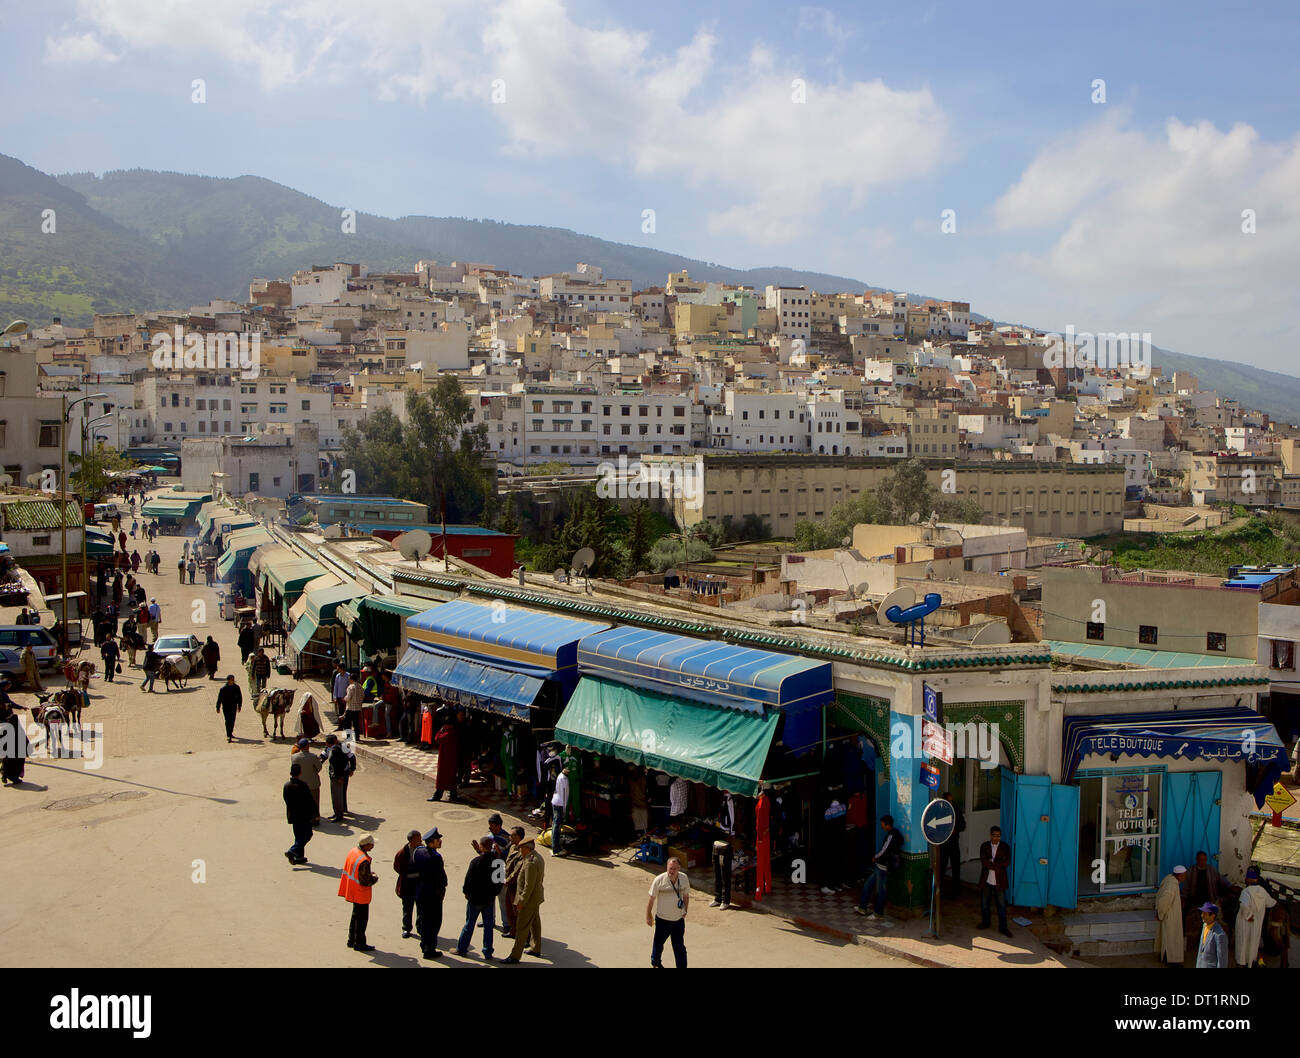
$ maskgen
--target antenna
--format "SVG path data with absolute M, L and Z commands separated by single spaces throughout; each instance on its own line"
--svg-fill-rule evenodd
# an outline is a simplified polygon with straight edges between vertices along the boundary
M 427 531 L 417 529 L 401 534 L 392 541 L 392 547 L 400 552 L 405 559 L 414 560 L 418 568 L 421 559 L 427 557 L 433 547 L 433 539 Z
M 595 562 L 596 558 L 594 550 L 588 547 L 583 547 L 575 553 L 572 560 L 572 564 L 579 575 L 585 575 L 590 568 Z

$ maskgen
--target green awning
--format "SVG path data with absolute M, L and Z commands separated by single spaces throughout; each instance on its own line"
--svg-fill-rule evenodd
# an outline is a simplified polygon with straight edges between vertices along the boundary
M 184 500 L 173 501 L 158 499 L 153 499 L 146 502 L 142 508 L 141 513 L 144 517 L 184 518 L 189 508 L 189 502 Z
M 225 541 L 226 545 L 217 566 L 217 575 L 223 579 L 227 578 L 236 567 L 246 568 L 248 560 L 257 549 L 271 539 L 270 534 L 265 529 L 255 528 L 230 534 Z
M 557 741 L 750 797 L 757 795 L 759 783 L 781 714 L 773 709 L 762 715 L 700 705 L 681 698 L 634 688 L 610 681 L 585 675 L 579 682 L 555 729 Z
M 290 595 L 301 590 L 308 582 L 325 573 L 325 569 L 313 560 L 301 556 L 294 552 L 290 552 L 289 557 L 283 558 L 276 557 L 263 562 L 262 571 L 272 585 L 287 602 Z
M 301 654 L 318 628 L 318 624 L 315 618 L 310 614 L 304 614 L 297 622 L 289 638 L 289 643 L 297 653 Z
M 314 615 L 319 625 L 334 619 L 341 604 L 366 595 L 366 590 L 352 584 L 340 584 L 329 587 L 308 591 L 305 595 L 307 614 Z
M 424 600 L 412 600 L 387 596 L 370 595 L 361 600 L 362 609 L 374 610 L 401 617 L 412 616 L 433 608 Z
M 356 638 L 357 630 L 361 620 L 357 601 L 339 603 L 335 613 L 335 618 L 348 634 L 351 637 Z

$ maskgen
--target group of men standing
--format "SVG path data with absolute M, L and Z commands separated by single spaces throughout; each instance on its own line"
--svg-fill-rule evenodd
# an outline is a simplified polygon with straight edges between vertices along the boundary
M 1234 925 L 1235 950 L 1231 950 L 1227 934 L 1222 924 L 1222 899 L 1228 890 L 1221 875 L 1209 862 L 1206 852 L 1197 852 L 1192 870 L 1178 864 L 1163 881 L 1157 892 L 1155 914 L 1158 921 L 1155 948 L 1162 961 L 1172 967 L 1182 967 L 1188 942 L 1196 941 L 1196 968 L 1229 968 L 1232 955 L 1238 967 L 1254 967 L 1259 960 L 1259 951 L 1268 910 L 1278 902 L 1262 885 L 1258 869 L 1252 866 L 1247 870 Z M 1283 943 L 1289 943 L 1289 932 Z
M 515 940 L 510 955 L 498 960 L 504 964 L 519 964 L 523 953 L 542 956 L 540 906 L 544 899 L 544 861 L 535 850 L 535 838 L 527 836 L 523 827 L 514 827 L 507 835 L 499 814 L 489 816 L 489 834 L 471 843 L 476 853 L 467 866 L 462 892 L 466 899 L 466 920 L 455 949 L 458 956 L 467 957 L 475 926 L 483 922 L 483 959 L 493 959 L 496 901 L 501 901 L 505 937 Z M 396 891 L 401 903 L 403 939 L 418 933 L 423 958 L 436 960 L 444 953 L 438 948 L 448 877 L 441 850 L 443 838 L 436 826 L 425 832 L 409 830 L 406 843 L 395 855 L 392 866 L 397 876 Z M 352 905 L 347 947 L 364 952 L 375 950 L 366 940 L 372 890 L 377 881 L 372 865 L 373 836 L 363 835 L 345 860 L 338 894 Z

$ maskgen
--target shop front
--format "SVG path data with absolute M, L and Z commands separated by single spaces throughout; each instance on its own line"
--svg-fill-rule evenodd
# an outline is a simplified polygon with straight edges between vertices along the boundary
M 316 561 L 286 549 L 283 553 L 267 556 L 261 561 L 257 577 L 259 619 L 264 629 L 264 636 L 283 636 L 288 623 L 289 612 L 311 582 L 326 574 L 326 570 Z
M 525 723 L 534 735 L 549 737 L 558 715 L 578 681 L 577 644 L 583 637 L 607 629 L 609 625 L 509 607 L 502 603 L 487 605 L 457 599 L 406 619 L 407 646 L 394 672 L 394 682 L 403 689 L 430 700 L 436 706 L 490 714 L 493 721 L 507 720 Z
M 344 583 L 332 574 L 327 574 L 309 583 L 301 596 L 291 609 L 292 626 L 288 639 L 294 672 L 299 676 L 308 672 L 326 672 L 331 670 L 335 660 L 346 655 L 343 642 L 347 632 L 339 615 L 340 607 L 365 595 L 365 589 L 351 583 Z
M 1200 851 L 1226 876 L 1239 880 L 1250 855 L 1250 831 L 1240 823 L 1248 814 L 1261 808 L 1278 777 L 1289 767 L 1288 755 L 1272 724 L 1250 708 L 1238 707 L 1212 710 L 1066 717 L 1063 728 L 1063 778 L 1077 793 L 1077 819 L 1074 835 L 1061 834 L 1061 843 L 1073 838 L 1077 848 L 1076 888 L 1079 898 L 1152 892 L 1177 863 L 1191 864 Z
M 556 739 L 592 758 L 580 763 L 580 819 L 608 830 L 610 838 L 642 834 L 639 857 L 657 863 L 676 856 L 688 869 L 705 867 L 714 859 L 731 880 L 732 903 L 746 903 L 756 891 L 769 892 L 772 864 L 794 835 L 803 830 L 801 804 L 820 784 L 824 707 L 832 700 L 831 665 L 800 657 L 624 626 L 589 636 L 578 645 L 578 665 L 582 677 L 556 727 Z
M 260 528 L 249 528 L 228 534 L 225 540 L 225 546 L 216 566 L 216 579 L 231 585 L 231 596 L 251 597 L 252 587 L 250 560 L 256 551 L 271 542 L 272 538 L 267 530 Z

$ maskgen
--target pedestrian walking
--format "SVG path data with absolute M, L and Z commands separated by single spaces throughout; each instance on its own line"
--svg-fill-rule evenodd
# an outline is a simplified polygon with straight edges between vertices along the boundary
M 1172 967 L 1181 967 L 1184 961 L 1185 949 L 1181 888 L 1186 876 L 1186 867 L 1180 864 L 1174 867 L 1172 873 L 1163 880 L 1156 895 L 1155 913 L 1158 923 L 1155 941 L 1155 949 L 1165 963 Z
M 187 563 L 188 583 L 193 585 L 195 581 L 195 577 L 197 569 L 197 564 L 193 554 L 189 558 Z
M 514 922 L 514 943 L 510 955 L 501 961 L 507 964 L 517 964 L 524 950 L 535 956 L 542 956 L 541 941 L 540 905 L 544 900 L 544 859 L 536 853 L 534 837 L 524 837 L 522 828 L 515 828 L 519 834 L 519 856 L 513 900 Z M 683 947 L 681 960 L 683 965 L 685 956 Z
M 145 653 L 142 665 L 144 676 L 141 686 L 141 690 L 147 690 L 150 694 L 155 692 L 155 681 L 161 666 L 161 657 L 155 651 L 152 645 L 145 647 Z
M 121 634 L 122 646 L 128 654 L 128 666 L 135 667 L 137 663 L 136 655 L 138 650 L 137 634 L 137 624 L 135 611 L 131 611 L 122 623 Z
M 156 598 L 152 598 L 148 609 L 149 627 L 153 643 L 156 643 L 159 636 L 159 631 L 161 616 L 161 610 Z
M 209 634 L 200 652 L 205 666 L 208 672 L 208 680 L 216 679 L 215 674 L 220 661 L 220 649 L 213 637 Z
M 0 778 L 4 785 L 17 785 L 23 780 L 25 773 L 25 760 L 31 751 L 22 717 L 6 694 L 0 701 Z
M 251 662 L 250 671 L 252 678 L 252 688 L 255 695 L 264 692 L 271 670 L 271 662 L 264 649 L 259 647 Z
M 420 830 L 410 830 L 406 836 L 406 842 L 395 855 L 392 867 L 397 875 L 395 891 L 401 903 L 402 919 L 402 939 L 411 938 L 413 926 L 412 920 L 418 890 L 419 872 L 412 860 L 412 853 L 421 846 L 423 841 Z
M 889 871 L 897 869 L 901 864 L 902 838 L 893 825 L 893 817 L 885 814 L 880 821 L 883 833 L 881 846 L 873 858 L 873 870 L 863 887 L 856 912 L 865 915 L 870 921 L 883 916 L 886 900 Z M 874 892 L 874 909 L 868 912 L 868 904 Z M 1004 898 L 1001 913 L 1005 915 L 1005 902 Z
M 100 651 L 104 666 L 104 676 L 106 681 L 110 683 L 114 682 L 114 676 L 117 670 L 120 654 L 120 649 L 113 635 L 109 634 L 101 646 Z
M 234 674 L 229 674 L 226 678 L 225 684 L 218 692 L 216 710 L 224 714 L 227 742 L 233 742 L 233 732 L 236 716 L 242 709 L 242 690 L 238 687 Z
M 439 731 L 434 740 L 438 753 L 435 781 L 435 794 L 427 799 L 431 801 L 441 801 L 444 791 L 449 792 L 449 800 L 453 802 L 457 801 L 457 734 L 453 724 L 446 722 Z
M 457 945 L 457 955 L 466 956 L 476 924 L 481 918 L 483 929 L 483 957 L 485 961 L 492 958 L 494 936 L 495 900 L 503 886 L 504 860 L 490 833 L 478 842 L 485 850 L 472 860 L 467 869 L 462 889 L 467 901 L 466 920 Z
M 214 585 L 215 573 L 215 561 L 210 558 L 205 560 L 203 564 L 206 586 L 211 587 Z
M 306 863 L 305 848 L 313 836 L 312 823 L 314 808 L 310 791 L 302 780 L 300 763 L 296 761 L 290 764 L 290 776 L 283 788 L 283 797 L 286 807 L 287 820 L 292 829 L 294 842 L 284 854 L 292 866 Z
M 348 901 L 352 907 L 347 946 L 361 952 L 373 951 L 375 947 L 366 943 L 366 934 L 372 890 L 377 880 L 372 870 L 370 853 L 374 846 L 374 838 L 367 833 L 360 838 L 357 845 L 348 855 L 340 878 L 339 895 Z
M 680 869 L 680 861 L 674 857 L 667 860 L 666 871 L 652 880 L 646 911 L 646 923 L 654 929 L 651 956 L 651 967 L 663 969 L 662 956 L 665 941 L 671 941 L 676 968 L 687 968 L 687 952 L 684 941 L 685 920 L 689 909 L 690 889 L 689 878 Z
M 418 876 L 416 896 L 416 929 L 420 937 L 422 956 L 429 959 L 439 958 L 442 954 L 437 945 L 443 917 L 443 904 L 448 882 L 445 866 L 441 853 L 442 837 L 435 826 L 423 835 L 423 844 L 412 852 L 411 859 Z
M 138 550 L 133 550 L 131 556 L 131 566 L 133 574 L 138 573 L 142 562 L 142 560 Z
M 1202 924 L 1202 928 L 1197 951 L 1196 968 L 1229 968 L 1229 945 L 1227 936 L 1222 927 L 1217 921 L 1219 909 L 1217 903 L 1207 902 L 1199 907 Z
M 310 740 L 300 736 L 296 741 L 291 753 L 291 762 L 300 767 L 300 777 L 312 796 L 313 810 L 311 821 L 313 825 L 320 824 L 320 774 L 322 763 L 320 757 L 310 751 Z
M 1245 874 L 1246 885 L 1240 896 L 1234 932 L 1235 954 L 1237 965 L 1243 967 L 1253 967 L 1259 959 L 1259 951 L 1262 933 L 1269 909 L 1277 904 L 1277 900 L 1260 884 L 1260 872 L 1252 865 Z
M 178 582 L 183 585 L 185 576 L 185 559 L 182 555 L 178 560 L 177 566 L 178 568 Z
M 125 531 L 118 531 L 118 539 L 122 552 L 126 552 L 127 542 L 127 537 Z
M 347 802 L 347 792 L 351 774 L 355 769 L 355 758 L 345 752 L 336 734 L 330 733 L 326 738 L 326 748 L 322 754 L 322 760 L 327 765 L 330 782 L 331 801 L 333 812 L 331 822 L 342 823 L 348 811 Z

